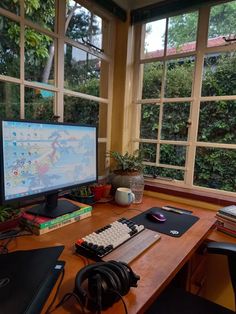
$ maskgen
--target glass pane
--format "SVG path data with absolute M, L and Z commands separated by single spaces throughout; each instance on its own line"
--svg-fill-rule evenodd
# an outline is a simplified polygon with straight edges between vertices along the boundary
M 186 148 L 185 146 L 173 145 L 165 144 L 161 144 L 160 147 L 160 163 L 162 164 L 166 164 L 180 166 L 185 166 L 186 152 Z
M 40 0 L 36 1 L 25 1 L 25 14 L 26 18 L 39 25 L 45 28 L 53 31 L 54 30 L 55 18 L 55 0 Z
M 159 105 L 151 104 L 142 104 L 141 107 L 141 112 L 140 131 L 140 138 L 147 139 L 157 139 L 158 135 L 159 121 L 159 115 L 160 109 Z
M 235 77 L 236 69 L 236 53 L 217 53 L 211 54 L 205 56 L 204 63 L 204 72 L 202 84 L 202 96 L 215 96 L 232 95 L 236 95 L 236 75 Z
M 167 103 L 163 105 L 163 119 L 161 133 L 161 138 L 166 140 L 185 141 L 187 140 L 188 136 L 188 122 L 190 111 L 190 103 Z
M 152 63 L 147 63 L 143 65 L 144 69 L 143 70 L 143 84 L 142 97 L 143 99 L 154 98 L 160 98 L 162 80 L 163 76 L 163 62 L 154 62 Z
M 235 14 L 236 6 L 236 1 L 232 1 L 230 2 L 229 2 L 218 5 L 212 7 L 210 13 L 209 25 L 208 34 L 208 47 L 218 46 L 227 44 L 223 37 L 227 37 L 225 38 L 230 40 L 231 36 L 235 36 L 236 24 Z
M 148 162 L 156 162 L 157 148 L 157 144 L 149 143 L 140 143 L 139 146 L 139 150 L 143 152 L 144 156 L 144 160 Z
M 13 1 L 5 0 L 1 0 L 0 3 L 0 7 L 2 8 L 18 15 L 20 15 L 20 9 L 19 0 Z
M 53 112 L 55 97 L 55 93 L 53 92 L 41 89 L 25 88 L 25 118 L 31 120 L 40 120 L 51 121 L 53 120 L 54 112 Z
M 65 88 L 79 92 L 95 96 L 100 96 L 100 74 L 101 70 L 108 71 L 108 66 L 105 62 L 94 56 L 84 51 L 74 47 L 70 45 L 65 45 L 65 63 L 64 84 Z M 104 80 L 104 86 L 101 86 L 101 90 L 103 91 L 103 97 L 105 97 L 105 92 L 107 96 L 108 86 L 108 82 Z M 105 76 L 106 77 L 105 73 L 101 73 Z
M 183 181 L 184 179 L 184 170 L 170 169 L 160 167 L 150 166 L 145 166 L 144 173 L 144 175 L 148 175 L 154 178 L 159 178 L 157 177 L 164 178 L 167 180 L 179 180 Z
M 106 123 L 107 119 L 107 105 L 103 104 L 93 101 L 76 97 L 70 96 L 64 96 L 64 122 L 80 123 L 93 125 L 97 125 L 98 129 L 99 137 L 106 137 L 107 131 L 107 127 Z
M 54 40 L 50 37 L 46 35 L 42 34 L 38 32 L 33 29 L 27 27 L 25 31 L 25 79 L 30 81 L 39 82 L 47 84 L 54 84 Z
M 193 57 L 187 57 L 189 58 L 184 58 L 173 60 L 168 61 L 167 64 L 167 68 L 165 88 L 165 97 L 169 97 L 173 98 L 178 97 L 190 97 L 192 92 L 192 86 L 193 78 L 195 63 L 195 58 Z
M 196 151 L 195 167 L 194 176 L 194 185 L 217 189 L 222 190 L 236 192 L 236 179 L 234 174 L 236 173 L 236 162 L 235 164 L 236 156 L 236 151 L 228 149 L 212 148 L 199 147 Z
M 236 144 L 236 101 L 213 101 L 211 102 L 202 102 L 200 108 L 200 113 L 198 135 L 198 141 L 219 143 L 223 143 Z
M 100 49 L 102 48 L 102 20 L 100 17 L 89 11 L 78 3 L 75 1 L 71 0 L 67 1 L 66 12 L 66 24 L 68 27 L 66 30 L 66 36 L 72 39 L 81 43 L 87 42 Z
M 20 48 L 19 44 L 20 40 L 20 27 L 18 23 L 14 22 L 6 17 L 0 16 L 0 38 L 1 36 L 0 45 L 0 74 L 19 78 L 20 74 Z
M 144 46 L 144 58 L 160 57 L 164 55 L 164 45 L 165 39 L 166 23 L 166 19 L 161 19 L 163 20 L 160 20 L 148 23 L 145 24 Z
M 17 84 L 5 82 L 0 81 L 0 117 L 1 119 L 5 118 L 14 119 L 19 119 L 20 117 L 20 86 Z
M 167 51 L 167 55 L 172 55 L 178 53 L 185 53 L 190 51 L 194 51 L 196 48 L 197 25 L 198 23 L 198 11 L 171 17 L 169 18 L 168 25 L 168 34 Z

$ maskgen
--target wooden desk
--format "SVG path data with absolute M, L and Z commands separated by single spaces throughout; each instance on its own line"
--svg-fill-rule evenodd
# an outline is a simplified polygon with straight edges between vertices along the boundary
M 103 204 L 95 204 L 92 216 L 84 220 L 40 236 L 27 236 L 18 238 L 12 241 L 9 246 L 10 251 L 21 249 L 30 249 L 58 245 L 66 245 L 61 257 L 61 259 L 66 261 L 65 270 L 65 276 L 57 299 L 55 305 L 62 298 L 64 294 L 73 290 L 76 273 L 84 266 L 83 261 L 79 256 L 75 255 L 73 246 L 76 240 L 109 223 L 123 216 L 129 218 L 139 214 L 139 211 L 144 211 L 151 207 L 156 206 L 171 205 L 193 210 L 194 214 L 200 218 L 186 233 L 179 238 L 172 237 L 162 234 L 161 239 L 130 264 L 132 268 L 141 278 L 138 284 L 138 288 L 132 288 L 124 298 L 127 305 L 129 314 L 143 313 L 166 286 L 191 256 L 208 235 L 215 221 L 215 213 L 212 211 L 204 210 L 200 208 L 168 202 L 154 198 L 145 196 L 142 204 L 138 205 L 134 204 L 127 208 L 117 206 L 109 203 Z M 53 313 L 80 313 L 80 308 L 76 301 L 71 299 L 61 307 Z M 124 307 L 120 300 L 105 312 L 107 314 L 124 313 Z M 52 299 L 55 289 L 54 289 L 44 309 L 45 309 Z

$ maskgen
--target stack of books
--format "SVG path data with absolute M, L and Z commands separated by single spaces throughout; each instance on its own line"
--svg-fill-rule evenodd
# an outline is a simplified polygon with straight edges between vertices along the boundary
M 91 216 L 92 212 L 92 207 L 89 205 L 83 204 L 79 204 L 80 207 L 81 208 L 73 212 L 66 214 L 63 215 L 56 218 L 51 218 L 33 215 L 26 212 L 23 213 L 20 222 L 23 227 L 28 227 L 33 233 L 37 235 L 41 235 L 57 229 L 70 224 L 86 218 Z
M 217 213 L 216 215 L 217 221 L 216 223 L 217 229 L 218 230 L 223 232 L 234 237 L 236 237 L 236 205 L 232 205 L 220 209 Z

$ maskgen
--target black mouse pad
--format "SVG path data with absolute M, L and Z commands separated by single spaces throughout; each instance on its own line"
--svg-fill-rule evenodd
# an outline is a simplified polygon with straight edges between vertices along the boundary
M 147 228 L 151 230 L 166 234 L 173 237 L 179 237 L 187 231 L 187 230 L 200 218 L 190 214 L 181 214 L 173 212 L 168 212 L 157 207 L 153 207 L 145 211 L 145 212 L 133 217 L 132 220 L 138 224 L 144 225 L 146 229 Z M 147 213 L 154 209 L 159 212 L 165 216 L 166 220 L 165 222 L 154 222 L 149 220 L 146 216 Z

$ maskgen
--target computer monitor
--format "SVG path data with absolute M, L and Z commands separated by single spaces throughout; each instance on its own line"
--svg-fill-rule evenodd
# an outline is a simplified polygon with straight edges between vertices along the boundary
M 39 215 L 53 218 L 78 209 L 78 207 L 68 200 L 58 200 L 58 194 L 62 191 L 71 189 L 78 186 L 91 184 L 97 182 L 98 177 L 97 156 L 98 139 L 96 126 L 84 125 L 76 124 L 18 120 L 6 120 L 1 120 L 0 133 L 0 142 L 1 156 L 0 160 L 1 170 L 1 196 L 3 204 L 18 201 L 30 199 L 34 197 L 45 196 L 45 203 L 39 204 L 29 209 L 28 212 Z

